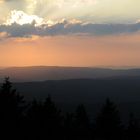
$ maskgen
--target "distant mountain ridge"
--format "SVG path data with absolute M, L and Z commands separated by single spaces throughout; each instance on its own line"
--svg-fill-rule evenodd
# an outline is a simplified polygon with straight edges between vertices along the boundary
M 76 79 L 93 79 L 104 78 L 123 77 L 132 77 L 132 76 L 136 77 L 140 77 L 140 70 L 139 68 L 131 69 L 117 69 L 101 68 L 83 67 L 66 67 L 48 66 L 35 66 L 31 67 L 13 67 L 0 69 L 0 82 L 2 81 L 4 77 L 9 76 L 13 82 L 23 82 L 38 81 L 53 80 L 57 80 Z

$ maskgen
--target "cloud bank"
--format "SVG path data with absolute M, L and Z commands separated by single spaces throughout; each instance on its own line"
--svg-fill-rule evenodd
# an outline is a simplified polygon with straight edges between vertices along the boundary
M 44 19 L 36 15 L 28 14 L 22 11 L 12 10 L 9 16 L 6 21 L 2 24 L 0 24 L 0 33 L 3 35 L 4 32 L 7 35 L 7 38 L 12 37 L 24 37 L 39 36 L 43 37 L 48 36 L 58 36 L 73 35 L 77 35 L 82 36 L 80 35 L 91 36 L 99 36 L 127 34 L 135 33 L 139 33 L 140 29 L 140 23 L 138 19 L 137 22 L 136 22 L 132 24 L 104 24 L 97 24 L 90 22 L 85 22 L 81 20 L 73 19 L 72 20 L 68 19 L 63 19 L 56 21 Z M 6 36 L 4 36 L 5 37 L 6 39 Z
M 125 34 L 138 33 L 140 30 L 140 23 L 128 24 L 97 24 L 89 23 L 77 22 L 76 20 L 70 21 L 64 20 L 60 22 L 54 24 L 50 26 L 51 25 L 47 23 L 36 26 L 36 22 L 34 19 L 33 22 L 30 24 L 25 24 L 21 25 L 17 23 L 12 23 L 9 25 L 0 25 L 0 33 L 4 33 L 3 32 L 8 34 L 8 37 L 28 37 L 36 35 L 37 36 L 47 36 L 72 35 L 82 35 L 97 36 L 114 35 Z

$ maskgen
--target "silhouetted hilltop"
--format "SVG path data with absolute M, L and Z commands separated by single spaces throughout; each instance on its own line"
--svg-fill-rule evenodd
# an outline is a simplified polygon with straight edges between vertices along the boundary
M 57 80 L 76 79 L 93 79 L 115 77 L 123 77 L 140 76 L 140 69 L 115 69 L 97 68 L 79 67 L 64 67 L 46 66 L 35 66 L 33 67 L 15 67 L 0 69 L 0 81 L 4 78 L 2 77 L 8 76 L 12 78 L 10 79 L 14 82 L 21 82 L 36 81 L 53 80 Z

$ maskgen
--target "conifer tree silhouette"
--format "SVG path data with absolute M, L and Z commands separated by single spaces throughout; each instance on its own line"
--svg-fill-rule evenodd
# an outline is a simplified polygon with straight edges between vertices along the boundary
M 33 100 L 29 107 L 27 111 L 27 116 L 26 114 L 27 118 L 27 123 L 26 127 L 28 127 L 25 129 L 29 130 L 27 132 L 27 136 L 31 139 L 33 139 L 38 140 L 42 138 L 42 133 L 43 133 L 42 131 L 43 127 L 42 129 L 43 121 L 42 119 L 43 115 L 43 107 L 42 103 L 37 101 L 38 100 Z
M 24 105 L 25 101 L 24 102 L 24 97 L 19 95 L 19 93 L 15 90 L 17 89 L 13 89 L 12 83 L 10 82 L 9 77 L 7 77 L 2 85 L 0 89 L 0 126 L 4 133 L 5 130 L 8 133 L 12 132 L 12 135 L 10 136 L 16 136 L 19 133 L 15 131 L 19 131 L 21 122 L 20 123 L 23 114 L 22 114 L 24 109 Z M 6 135 L 7 137 L 10 135 Z M 15 134 L 16 132 L 17 134 Z
M 75 126 L 77 139 L 89 139 L 89 138 L 90 132 L 89 134 L 90 130 L 90 124 L 88 116 L 85 108 L 83 104 L 82 104 L 78 106 L 76 110 L 75 117 Z
M 77 127 L 82 128 L 88 128 L 89 126 L 89 119 L 85 108 L 83 104 L 81 105 L 80 105 L 77 107 L 75 116 L 76 122 L 75 120 Z
M 74 122 L 75 122 L 74 118 L 75 120 L 74 115 L 73 113 L 66 113 L 65 117 L 64 118 L 64 127 L 63 132 L 64 130 L 64 138 L 67 140 L 71 140 L 75 138 L 75 134 L 74 131 L 75 127 Z
M 127 140 L 133 140 L 131 139 L 135 140 L 139 140 L 140 138 L 140 128 L 138 120 L 136 119 L 133 113 L 132 112 L 129 116 L 129 122 L 127 132 Z
M 105 104 L 102 108 L 101 111 L 97 117 L 96 121 L 96 125 L 97 137 L 101 138 L 102 139 L 109 140 L 120 139 L 121 137 L 121 133 L 122 127 L 120 118 L 119 114 L 119 110 L 118 112 L 117 108 L 114 103 L 109 100 L 111 99 L 107 99 Z
M 46 101 L 44 103 L 43 110 L 44 108 L 43 113 L 43 118 L 42 118 L 44 121 L 45 134 L 47 134 L 50 139 L 54 138 L 59 135 L 59 136 L 61 135 L 62 125 L 62 118 L 61 111 L 57 109 L 56 105 L 55 104 L 52 100 L 50 96 L 50 94 L 46 99 Z
M 61 135 L 62 125 L 62 118 L 61 113 L 57 108 L 52 100 L 50 96 L 48 96 L 45 101 L 44 103 L 37 102 L 36 100 L 33 101 L 27 112 L 28 124 L 30 124 L 28 136 L 33 139 L 37 139 L 38 140 L 43 139 L 47 139 L 49 140 L 57 138 Z

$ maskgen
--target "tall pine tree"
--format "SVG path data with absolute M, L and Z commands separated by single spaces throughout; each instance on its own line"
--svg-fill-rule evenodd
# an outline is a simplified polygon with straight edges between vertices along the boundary
M 140 138 L 140 127 L 138 119 L 137 120 L 132 112 L 129 116 L 129 121 L 127 131 L 126 135 L 127 133 L 126 137 L 127 135 L 127 140 L 133 140 L 131 139 L 135 140 L 139 140 Z
M 75 133 L 76 139 L 82 139 L 80 140 L 84 139 L 83 140 L 87 139 L 88 140 L 90 137 L 90 124 L 89 120 L 88 115 L 85 108 L 83 104 L 82 104 L 78 106 L 75 113 L 75 125 L 76 135 Z
M 109 100 L 111 99 L 107 99 L 105 104 L 102 108 L 101 111 L 97 117 L 96 122 L 96 129 L 97 133 L 96 133 L 98 138 L 105 139 L 105 140 L 120 139 L 121 137 L 121 133 L 122 127 L 120 118 L 118 109 L 117 108 L 114 103 Z
M 5 78 L 5 80 L 0 89 L 0 121 L 1 133 L 4 134 L 4 132 L 8 133 L 4 136 L 7 137 L 11 134 L 7 134 L 10 133 L 12 134 L 10 135 L 15 137 L 13 138 L 15 138 L 19 131 L 21 127 L 21 123 L 23 112 L 25 106 L 24 105 L 24 97 L 19 95 L 19 94 L 15 88 L 14 90 L 12 84 L 9 79 L 10 78 Z

